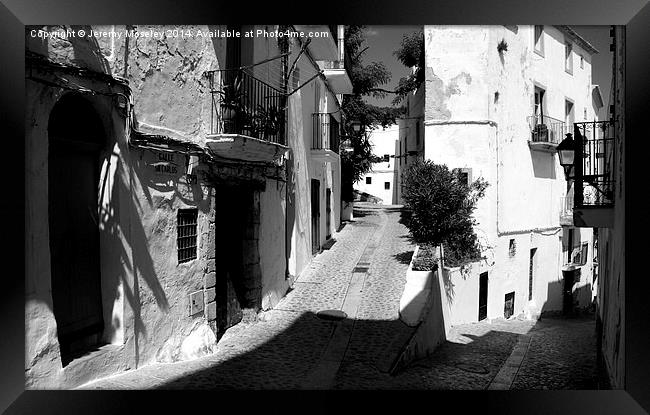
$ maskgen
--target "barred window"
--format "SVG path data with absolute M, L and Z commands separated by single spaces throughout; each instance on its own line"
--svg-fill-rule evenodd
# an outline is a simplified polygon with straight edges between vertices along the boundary
M 178 263 L 184 263 L 197 258 L 197 221 L 198 209 L 179 209 L 177 219 L 177 241 Z

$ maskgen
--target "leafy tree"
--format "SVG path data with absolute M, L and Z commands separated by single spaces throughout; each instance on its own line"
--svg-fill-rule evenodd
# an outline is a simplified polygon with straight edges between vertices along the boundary
M 401 78 L 394 92 L 396 95 L 392 102 L 393 105 L 399 105 L 409 93 L 418 89 L 425 79 L 425 74 L 424 70 L 425 66 L 424 35 L 422 30 L 409 35 L 404 35 L 400 47 L 394 54 L 402 64 L 409 68 L 414 68 L 414 71 L 407 77 Z
M 401 108 L 387 107 L 378 107 L 364 102 L 363 97 L 371 96 L 377 98 L 382 98 L 393 91 L 386 90 L 380 87 L 390 82 L 391 74 L 383 63 L 373 62 L 365 64 L 362 58 L 368 47 L 365 43 L 364 26 L 346 26 L 345 35 L 346 65 L 353 87 L 353 94 L 343 96 L 342 110 L 345 115 L 344 129 L 353 152 L 341 152 L 342 182 L 342 199 L 348 202 L 353 201 L 353 185 L 372 169 L 372 163 L 378 161 L 377 157 L 373 155 L 369 137 L 371 130 L 380 126 L 385 127 L 395 123 L 397 118 L 404 112 Z M 350 123 L 354 120 L 361 123 L 361 132 L 354 133 Z
M 443 244 L 447 261 L 453 266 L 479 259 L 481 255 L 480 248 L 473 227 L 476 223 L 472 215 L 479 199 L 483 197 L 488 183 L 481 178 L 468 185 L 461 180 L 460 172 L 450 171 L 446 165 L 436 164 L 429 160 L 418 160 L 406 169 L 403 178 L 403 194 L 404 204 L 408 211 L 405 222 L 415 242 L 421 244 L 436 245 Z

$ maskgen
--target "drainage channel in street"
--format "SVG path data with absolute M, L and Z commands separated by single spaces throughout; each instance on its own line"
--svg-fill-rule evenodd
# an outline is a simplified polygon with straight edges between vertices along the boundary
M 368 242 L 361 256 L 352 271 L 341 310 L 322 310 L 317 313 L 317 317 L 334 322 L 335 326 L 329 342 L 315 369 L 309 374 L 302 385 L 302 389 L 329 389 L 333 386 L 335 378 L 347 350 L 355 323 L 357 311 L 362 300 L 362 293 L 364 284 L 370 265 L 371 258 L 381 239 L 385 223 L 385 214 L 384 219 L 384 226 L 379 227 Z

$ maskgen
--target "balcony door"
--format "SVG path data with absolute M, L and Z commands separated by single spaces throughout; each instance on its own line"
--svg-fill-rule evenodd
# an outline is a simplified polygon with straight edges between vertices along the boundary
M 536 119 L 536 123 L 540 125 L 543 121 L 543 118 L 545 114 L 544 105 L 544 99 L 545 91 L 539 87 L 535 87 L 534 98 L 534 115 Z

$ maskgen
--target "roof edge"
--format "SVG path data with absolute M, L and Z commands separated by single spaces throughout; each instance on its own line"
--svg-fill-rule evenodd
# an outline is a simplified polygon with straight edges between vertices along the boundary
M 570 38 L 581 47 L 591 54 L 596 54 L 600 52 L 590 43 L 569 26 L 567 25 L 556 25 L 554 26 Z

